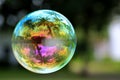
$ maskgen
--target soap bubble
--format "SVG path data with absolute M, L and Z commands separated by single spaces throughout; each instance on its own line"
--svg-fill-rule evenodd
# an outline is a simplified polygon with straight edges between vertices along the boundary
M 76 46 L 76 36 L 73 27 L 67 18 L 65 17 L 61 14 L 55 11 L 49 10 L 39 10 L 34 12 L 33 12 L 24 17 L 22 20 L 20 20 L 15 29 L 13 33 L 12 40 L 12 46 L 14 54 L 18 62 L 25 68 L 33 72 L 42 74 L 51 73 L 56 71 L 64 67 L 71 59 L 74 53 Z

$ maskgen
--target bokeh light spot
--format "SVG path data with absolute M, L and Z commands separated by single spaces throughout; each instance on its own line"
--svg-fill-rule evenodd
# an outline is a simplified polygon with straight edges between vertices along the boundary
M 3 15 L 0 14 L 0 26 L 1 28 L 3 24 L 5 19 L 4 19 Z

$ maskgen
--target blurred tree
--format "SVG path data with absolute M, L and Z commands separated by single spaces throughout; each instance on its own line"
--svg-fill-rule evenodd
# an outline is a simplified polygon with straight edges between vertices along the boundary
M 70 19 L 74 26 L 75 27 L 79 25 L 80 26 L 82 26 L 84 32 L 84 36 L 82 42 L 78 44 L 77 49 L 78 50 L 83 52 L 79 54 L 82 54 L 84 56 L 85 62 L 85 66 L 83 70 L 83 74 L 81 75 L 87 75 L 86 66 L 87 66 L 89 61 L 90 61 L 90 52 L 91 46 L 89 42 L 89 33 L 90 29 L 94 29 L 96 31 L 101 32 L 104 28 L 105 30 L 105 26 L 103 25 L 106 25 L 109 21 L 110 16 L 114 8 L 119 4 L 119 0 L 58 0 L 60 1 L 53 0 L 49 0 L 50 1 L 51 7 L 52 8 L 55 10 L 56 10 L 62 13 Z M 45 0 L 47 1 L 49 1 L 47 0 Z

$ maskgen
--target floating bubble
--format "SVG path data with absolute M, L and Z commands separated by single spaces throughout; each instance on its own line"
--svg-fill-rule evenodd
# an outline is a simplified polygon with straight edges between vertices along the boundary
M 34 12 L 33 12 L 24 17 L 17 25 L 13 33 L 12 40 L 12 46 L 14 54 L 18 62 L 25 68 L 33 72 L 42 74 L 51 73 L 56 71 L 64 67 L 71 59 L 74 53 L 76 45 L 76 36 L 73 27 L 67 18 L 65 17 L 61 14 L 55 11 L 49 10 L 39 10 Z

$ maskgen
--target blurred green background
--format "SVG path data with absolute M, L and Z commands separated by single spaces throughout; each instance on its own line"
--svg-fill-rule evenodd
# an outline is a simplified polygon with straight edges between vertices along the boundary
M 0 0 L 0 80 L 104 80 L 102 79 L 109 80 L 119 80 L 120 78 L 120 25 L 120 1 L 118 0 Z M 72 59 L 67 66 L 66 66 L 62 69 L 54 73 L 43 75 L 30 72 L 20 66 L 14 57 L 11 47 L 11 39 L 12 33 L 15 27 L 15 26 L 20 19 L 29 13 L 36 10 L 40 10 L 41 9 L 48 9 L 55 10 L 61 13 L 67 17 L 71 22 L 73 25 L 76 32 L 77 38 L 77 47 L 74 55 Z

